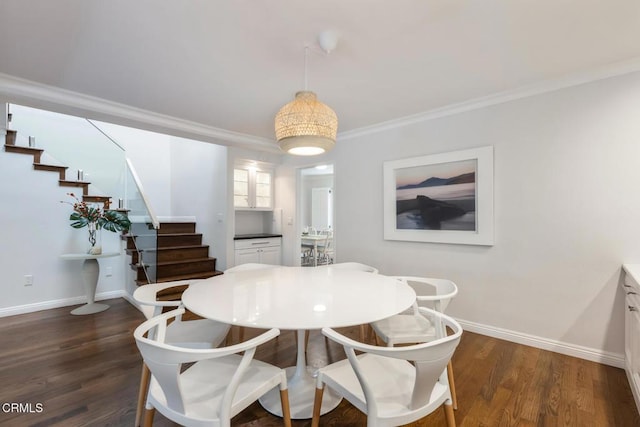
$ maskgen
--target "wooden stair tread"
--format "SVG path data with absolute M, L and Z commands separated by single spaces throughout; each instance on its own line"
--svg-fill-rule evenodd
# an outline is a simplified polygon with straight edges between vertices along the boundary
M 111 196 L 90 195 L 84 195 L 82 200 L 89 202 L 101 202 L 106 201 L 111 199 Z
M 158 262 L 154 264 L 147 263 L 146 265 L 154 265 L 158 267 L 163 266 L 175 265 L 180 264 L 187 264 L 197 262 L 209 261 L 216 260 L 216 258 L 214 257 L 208 257 L 204 258 L 193 258 L 181 260 L 169 261 L 164 261 Z M 135 268 L 142 267 L 141 265 L 134 265 Z
M 59 180 L 59 185 L 65 187 L 83 188 L 82 189 L 83 196 L 84 196 L 88 195 L 88 191 L 90 183 L 89 182 L 75 181 L 71 181 L 63 179 Z
M 33 165 L 34 169 L 42 171 L 55 172 L 59 174 L 59 179 L 65 179 L 67 167 L 65 166 L 45 164 L 36 162 L 34 162 Z
M 40 163 L 34 163 L 34 168 L 38 169 L 39 170 L 45 170 L 52 171 L 65 170 L 69 168 L 67 166 L 55 165 Z
M 179 237 L 186 236 L 202 236 L 202 234 L 200 233 L 168 233 L 166 234 L 158 233 L 155 234 L 159 237 L 170 237 L 175 236 L 173 237 L 181 236 Z M 130 234 L 124 235 L 125 238 L 130 237 L 130 238 L 134 238 L 142 235 L 146 236 L 154 234 L 155 233 L 151 232 L 148 234 Z
M 65 180 L 62 179 L 58 181 L 61 185 L 74 186 L 78 186 L 78 187 L 87 185 L 86 186 L 90 185 L 90 182 L 81 181 Z
M 20 146 L 8 144 L 5 144 L 5 151 L 21 153 L 29 154 L 33 154 L 40 153 L 44 152 L 44 149 L 36 148 L 34 147 Z
M 161 283 L 175 281 L 193 279 L 204 279 L 224 274 L 222 271 L 215 270 L 213 271 L 204 273 L 194 274 L 181 275 L 171 276 L 166 277 L 156 280 L 156 283 Z M 136 280 L 136 284 L 140 286 L 140 285 L 144 285 L 148 284 L 146 281 Z
M 45 150 L 37 148 L 22 146 L 18 146 L 11 144 L 5 144 L 5 151 L 14 153 L 32 155 L 34 163 L 39 163 L 42 155 Z
M 136 273 L 135 281 L 137 285 L 147 284 L 147 279 L 144 271 L 148 266 L 155 272 L 153 280 L 157 282 L 166 282 L 176 280 L 203 279 L 223 273 L 216 270 L 217 258 L 209 256 L 210 246 L 202 244 L 203 234 L 196 232 L 196 223 L 192 221 L 181 221 L 179 222 L 162 222 L 157 230 L 149 229 L 143 224 L 133 228 L 122 238 L 127 240 L 126 253 L 131 256 L 131 267 Z M 156 247 L 138 251 L 135 247 L 136 239 L 155 239 Z M 140 263 L 143 258 L 153 258 L 152 263 L 145 259 L 144 266 Z
M 167 261 L 163 261 L 156 264 L 158 266 L 172 265 L 179 264 L 187 264 L 197 262 L 216 260 L 216 258 L 214 257 L 208 257 L 204 258 L 194 258 L 186 260 Z
M 193 249 L 198 249 L 207 248 L 210 246 L 208 245 L 179 245 L 181 246 L 160 247 L 153 249 L 141 250 L 141 252 L 151 252 L 168 251 L 172 250 Z M 127 253 L 135 251 L 135 249 L 126 249 Z
M 180 222 L 167 222 L 161 223 L 158 230 L 158 234 L 167 235 L 165 234 L 188 233 L 196 233 L 196 226 L 195 222 L 189 221 L 182 221 Z

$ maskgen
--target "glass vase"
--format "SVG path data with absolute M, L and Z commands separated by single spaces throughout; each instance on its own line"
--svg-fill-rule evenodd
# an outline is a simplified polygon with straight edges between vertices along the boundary
M 99 255 L 102 253 L 101 240 L 101 229 L 98 229 L 96 222 L 88 222 L 88 230 L 89 236 L 88 238 L 90 245 L 88 252 L 88 254 L 95 255 Z

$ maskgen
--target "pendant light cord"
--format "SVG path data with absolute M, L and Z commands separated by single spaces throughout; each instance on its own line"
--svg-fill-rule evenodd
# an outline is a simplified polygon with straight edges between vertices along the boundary
M 309 50 L 308 44 L 306 47 L 305 45 L 304 64 L 304 91 L 308 91 L 308 79 L 307 75 L 308 67 L 308 48 Z

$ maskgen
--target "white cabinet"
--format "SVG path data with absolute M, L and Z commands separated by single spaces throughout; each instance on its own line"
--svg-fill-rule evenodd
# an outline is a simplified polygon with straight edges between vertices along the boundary
M 271 171 L 259 170 L 252 168 L 234 168 L 234 207 L 238 210 L 273 210 L 273 174 Z
M 622 282 L 622 286 L 625 292 L 625 368 L 636 403 L 637 408 L 640 410 L 640 264 L 624 264 L 623 269 L 625 274 Z
M 235 240 L 235 265 L 247 263 L 259 263 L 266 264 L 281 265 L 281 237 L 269 237 L 267 238 L 251 238 Z

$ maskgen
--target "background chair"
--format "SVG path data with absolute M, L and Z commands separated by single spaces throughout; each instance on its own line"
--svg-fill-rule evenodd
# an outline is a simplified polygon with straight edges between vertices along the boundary
M 325 234 L 325 240 L 318 246 L 317 261 L 316 265 L 326 265 L 333 263 L 334 250 L 333 252 L 333 232 L 328 230 Z
M 155 410 L 159 411 L 166 417 L 182 425 L 189 426 L 230 426 L 230 419 L 277 385 L 280 389 L 284 426 L 291 426 L 288 398 L 286 374 L 284 370 L 260 361 L 253 359 L 257 346 L 279 335 L 278 329 L 272 329 L 246 342 L 226 347 L 207 349 L 196 349 L 174 346 L 165 342 L 169 322 L 179 319 L 184 312 L 184 307 L 147 320 L 134 331 L 134 336 L 145 363 L 150 368 L 152 375 L 146 407 L 145 426 L 152 426 Z M 184 370 L 184 364 L 191 364 Z
M 335 263 L 330 266 L 332 268 L 336 268 L 353 269 L 351 270 L 370 272 L 376 274 L 379 272 L 376 268 L 368 265 L 356 262 L 343 262 L 341 263 Z
M 350 270 L 369 272 L 373 274 L 378 274 L 379 270 L 374 267 L 362 263 L 354 262 L 343 262 L 341 263 L 330 264 L 330 268 L 347 269 L 352 269 Z M 360 338 L 363 342 L 367 341 L 367 325 L 360 325 Z
M 448 427 L 455 427 L 455 421 L 450 391 L 445 369 L 459 342 L 462 332 L 461 326 L 453 319 L 434 310 L 420 308 L 421 315 L 431 318 L 432 324 L 441 323 L 440 331 L 444 331 L 447 326 L 453 334 L 440 336 L 431 342 L 399 347 L 379 347 L 358 342 L 344 336 L 329 328 L 324 328 L 321 333 L 343 346 L 348 359 L 326 366 L 318 371 L 312 423 L 312 427 L 318 426 L 323 393 L 325 385 L 348 400 L 355 407 L 367 415 L 367 426 L 394 426 L 407 424 L 425 417 L 443 404 Z M 356 356 L 356 350 L 363 353 Z
M 399 276 L 398 279 L 408 284 L 415 290 L 417 297 L 413 307 L 406 312 L 370 324 L 376 335 L 376 342 L 380 339 L 390 346 L 398 344 L 410 344 L 430 341 L 436 338 L 438 333 L 437 328 L 430 320 L 420 314 L 419 307 L 427 307 L 443 313 L 451 301 L 458 293 L 458 289 L 455 283 L 449 280 L 406 276 Z M 451 361 L 447 369 L 453 400 L 453 406 L 457 410 L 457 399 Z
M 309 235 L 308 227 L 306 233 L 303 233 L 303 240 L 301 243 L 301 266 L 313 266 L 316 258 L 316 250 L 315 252 L 316 245 L 313 243 L 304 241 L 304 237 Z
M 197 316 L 185 314 L 174 321 L 167 329 L 165 341 L 173 345 L 194 348 L 215 348 L 225 339 L 230 329 L 230 325 L 206 319 L 186 320 L 187 316 L 193 318 Z M 180 297 L 189 285 L 200 280 L 178 281 L 143 285 L 134 290 L 133 297 L 140 305 L 141 310 L 148 320 L 161 314 L 163 310 L 180 307 L 182 303 Z M 138 399 L 135 426 L 139 426 L 141 421 L 143 409 L 149 386 L 150 372 L 147 366 L 143 361 L 139 394 Z

